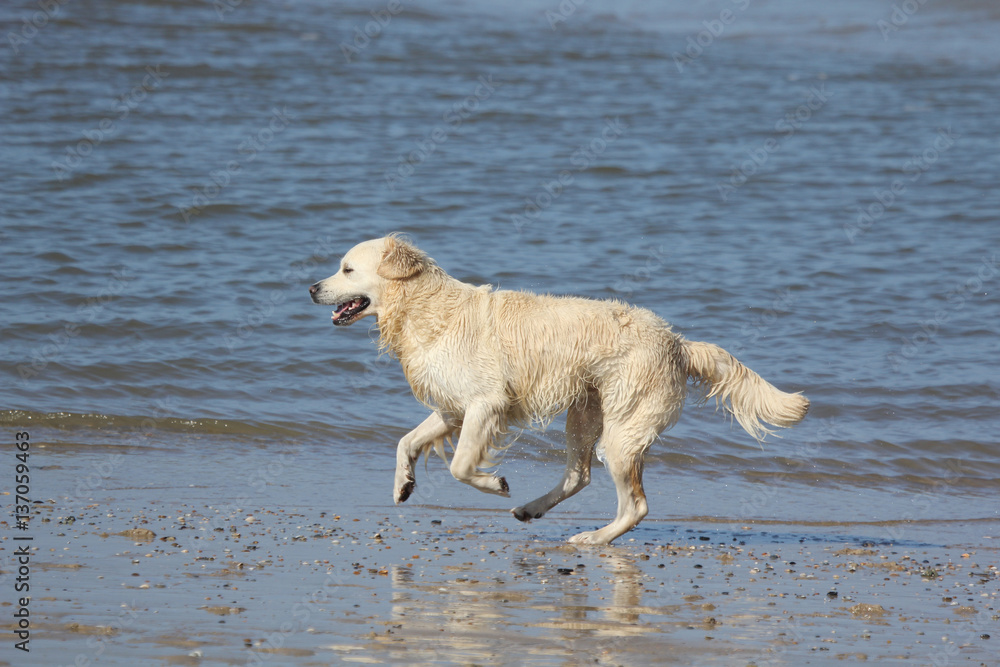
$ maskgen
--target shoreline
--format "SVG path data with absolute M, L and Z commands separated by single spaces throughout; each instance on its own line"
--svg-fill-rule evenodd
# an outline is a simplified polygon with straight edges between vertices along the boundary
M 267 486 L 252 505 L 233 506 L 230 486 L 188 488 L 161 476 L 157 485 L 138 487 L 115 478 L 87 498 L 67 502 L 56 495 L 34 506 L 32 559 L 31 650 L 6 664 L 131 664 L 320 665 L 346 663 L 417 664 L 800 665 L 869 659 L 877 664 L 934 664 L 936 658 L 976 665 L 989 663 L 996 651 L 1000 554 L 1000 520 L 975 519 L 981 540 L 956 543 L 933 539 L 949 521 L 907 522 L 907 541 L 894 544 L 864 539 L 887 522 L 739 520 L 739 531 L 730 530 L 732 518 L 648 519 L 611 547 L 575 547 L 563 542 L 575 527 L 592 520 L 563 514 L 520 527 L 498 510 L 417 505 L 323 509 L 329 499 L 308 489 L 292 496 L 293 481 Z M 47 488 L 69 488 L 83 464 L 63 455 L 44 471 Z M 121 471 L 140 469 L 143 456 L 129 453 Z M 9 530 L 0 543 L 7 564 L 14 546 Z M 0 625 L 6 647 L 13 646 L 13 623 Z M 10 567 L 5 565 L 0 586 L 11 594 Z

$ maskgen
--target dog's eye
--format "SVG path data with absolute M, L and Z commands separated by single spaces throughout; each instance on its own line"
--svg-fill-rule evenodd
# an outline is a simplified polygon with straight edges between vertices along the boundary
M 353 272 L 353 268 L 347 267 L 345 266 L 342 270 L 343 273 L 346 274 Z

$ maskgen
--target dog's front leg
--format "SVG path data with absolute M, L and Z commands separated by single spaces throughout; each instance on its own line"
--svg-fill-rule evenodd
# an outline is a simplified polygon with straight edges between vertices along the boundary
M 406 501 L 415 488 L 414 464 L 422 451 L 431 446 L 437 440 L 451 434 L 457 427 L 436 412 L 430 415 L 427 419 L 400 440 L 397 447 L 397 462 L 394 486 L 394 500 L 397 504 Z
M 453 476 L 457 479 L 487 493 L 509 497 L 509 488 L 505 478 L 482 472 L 480 468 L 488 462 L 489 449 L 495 439 L 505 431 L 504 410 L 484 402 L 475 404 L 468 408 L 464 417 L 461 432 L 450 469 Z

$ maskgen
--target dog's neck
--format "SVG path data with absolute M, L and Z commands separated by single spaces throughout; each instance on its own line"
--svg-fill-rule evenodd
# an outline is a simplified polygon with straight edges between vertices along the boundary
M 453 304 L 468 297 L 474 286 L 460 282 L 433 264 L 411 279 L 391 282 L 383 296 L 384 301 L 378 319 L 380 338 L 380 348 L 389 352 L 399 360 L 408 376 L 408 361 L 414 357 L 417 351 L 431 346 L 452 324 L 446 314 L 460 312 Z

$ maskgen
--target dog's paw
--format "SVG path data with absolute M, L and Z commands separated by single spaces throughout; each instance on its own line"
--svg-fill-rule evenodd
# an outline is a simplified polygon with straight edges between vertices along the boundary
M 529 509 L 527 505 L 510 510 L 511 514 L 518 520 L 525 523 L 529 522 L 533 519 L 538 519 L 543 517 L 545 512 L 537 512 Z
M 499 478 L 500 491 L 500 495 L 506 497 L 510 497 L 510 491 L 509 486 L 504 476 Z
M 569 543 L 580 545 L 606 545 L 610 543 L 610 541 L 601 535 L 601 531 L 588 531 L 580 533 L 569 538 Z
M 394 491 L 394 502 L 397 504 L 404 502 L 410 497 L 415 487 L 415 480 L 409 479 Z

